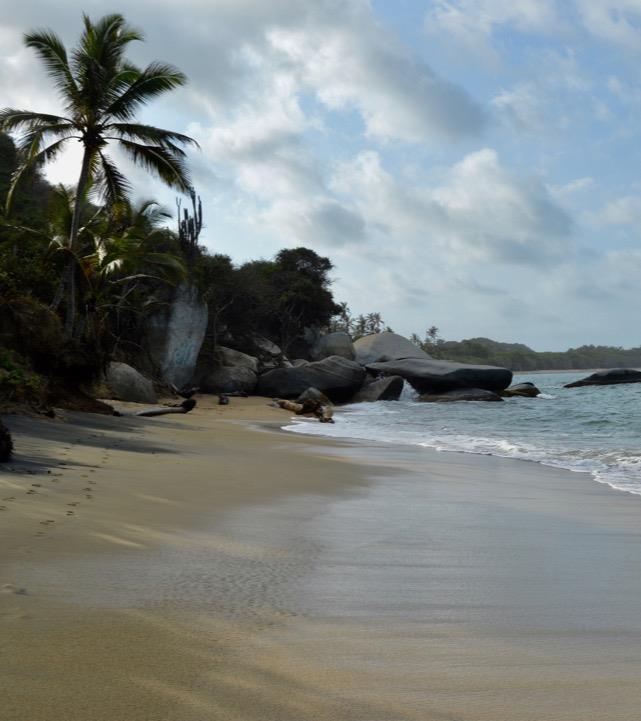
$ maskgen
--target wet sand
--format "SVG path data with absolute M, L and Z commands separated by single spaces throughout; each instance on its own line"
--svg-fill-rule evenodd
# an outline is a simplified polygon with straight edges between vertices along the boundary
M 17 461 L 0 472 L 0 719 L 8 721 L 259 721 L 401 721 L 405 719 L 480 721 L 637 721 L 641 698 L 641 499 L 599 485 L 585 476 L 518 461 L 371 444 L 330 442 L 275 431 L 289 416 L 257 399 L 233 399 L 229 408 L 203 403 L 190 415 L 155 419 L 110 418 L 68 413 L 66 423 L 8 416 L 18 449 Z

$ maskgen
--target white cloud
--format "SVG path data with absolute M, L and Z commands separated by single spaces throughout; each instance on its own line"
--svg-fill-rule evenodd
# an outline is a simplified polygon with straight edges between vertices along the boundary
M 602 39 L 634 51 L 641 50 L 641 2 L 637 0 L 575 0 L 582 20 L 587 30 L 595 36 Z
M 629 225 L 638 227 L 641 222 L 641 196 L 627 195 L 607 203 L 605 207 L 591 218 L 598 224 L 604 225 L 623 226 Z
M 493 44 L 493 34 L 504 25 L 521 32 L 530 32 L 555 33 L 561 24 L 554 0 L 520 0 L 516 3 L 512 0 L 438 0 L 427 13 L 425 24 L 428 34 L 434 36 L 445 35 L 449 41 L 454 42 L 479 59 L 494 65 L 500 60 Z
M 542 183 L 536 179 L 519 176 L 503 167 L 495 150 L 486 148 L 468 155 L 445 173 L 441 183 L 434 186 L 410 186 L 397 182 L 381 165 L 379 156 L 374 152 L 363 153 L 337 171 L 332 186 L 336 191 L 354 196 L 358 208 L 370 227 L 377 227 L 393 240 L 393 246 L 402 253 L 402 237 L 422 236 L 426 256 L 436 249 L 452 263 L 491 262 L 528 266 L 544 265 L 562 259 L 570 249 L 571 221 L 566 212 L 556 203 Z M 416 242 L 412 242 L 407 254 L 415 252 Z

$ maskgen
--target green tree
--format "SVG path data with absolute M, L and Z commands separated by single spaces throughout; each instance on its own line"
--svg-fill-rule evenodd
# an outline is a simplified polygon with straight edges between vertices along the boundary
M 7 108 L 0 111 L 0 130 L 22 132 L 19 144 L 20 163 L 13 176 L 7 199 L 8 211 L 20 179 L 32 168 L 55 159 L 71 140 L 79 141 L 84 148 L 69 234 L 69 249 L 75 252 L 83 212 L 92 189 L 111 205 L 126 201 L 130 188 L 128 181 L 105 151 L 111 142 L 117 144 L 133 162 L 156 174 L 170 186 L 186 192 L 190 185 L 183 146 L 196 143 L 186 135 L 135 122 L 136 111 L 150 100 L 185 83 L 186 77 L 171 65 L 154 61 L 142 70 L 125 59 L 125 50 L 132 41 L 142 40 L 141 33 L 129 26 L 120 14 L 110 14 L 94 23 L 84 14 L 84 30 L 70 58 L 58 35 L 48 30 L 27 33 L 24 43 L 39 56 L 56 85 L 64 103 L 65 115 L 57 115 Z M 76 312 L 76 264 L 70 259 L 66 272 L 67 300 L 65 332 L 69 338 L 73 335 Z

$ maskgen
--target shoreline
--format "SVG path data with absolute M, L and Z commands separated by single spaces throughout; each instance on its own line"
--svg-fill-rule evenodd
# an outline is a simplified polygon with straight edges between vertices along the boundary
M 636 602 L 640 501 L 569 471 L 505 458 L 301 435 L 280 430 L 290 416 L 255 399 L 235 400 L 230 408 L 206 404 L 177 420 L 125 419 L 68 414 L 68 423 L 9 417 L 20 454 L 13 471 L 0 470 L 4 510 L 0 515 L 0 620 L 3 630 L 3 694 L 11 721 L 115 721 L 240 719 L 262 721 L 460 719 L 467 721 L 620 720 L 641 698 L 632 677 L 641 670 Z M 612 587 L 616 592 L 608 612 L 598 610 Z

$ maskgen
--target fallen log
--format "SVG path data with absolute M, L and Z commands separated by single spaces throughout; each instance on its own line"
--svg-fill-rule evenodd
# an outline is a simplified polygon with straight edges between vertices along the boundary
M 324 405 L 318 401 L 313 399 L 306 399 L 301 403 L 284 399 L 275 398 L 273 402 L 279 407 L 299 415 L 303 415 L 307 416 L 312 415 L 319 419 L 320 423 L 333 423 L 333 409 L 330 404 Z
M 152 417 L 160 416 L 168 414 L 185 414 L 191 411 L 196 406 L 196 402 L 193 398 L 183 401 L 179 406 L 155 408 L 140 411 L 130 412 L 117 412 L 116 415 L 121 416 Z

